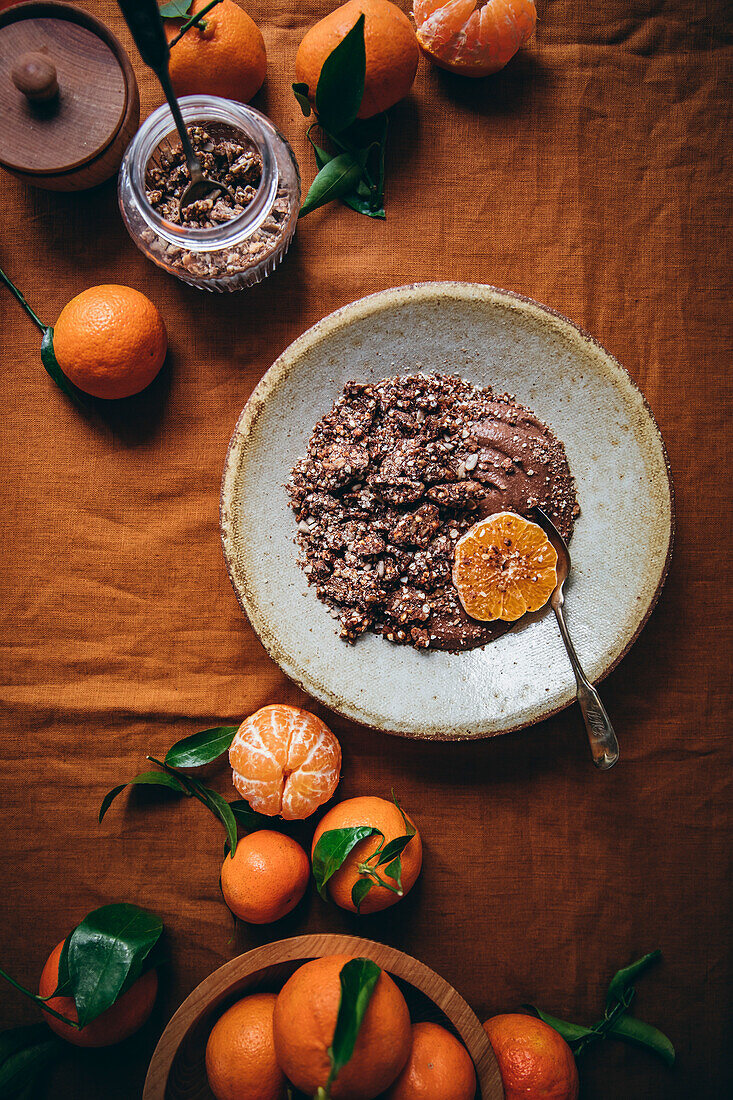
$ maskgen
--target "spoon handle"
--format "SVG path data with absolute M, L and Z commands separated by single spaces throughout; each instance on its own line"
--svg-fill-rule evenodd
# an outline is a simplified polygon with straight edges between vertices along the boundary
M 170 52 L 158 6 L 156 0 L 118 0 L 119 5 L 143 61 L 157 76 L 173 116 L 179 135 L 192 183 L 204 178 L 200 163 L 192 147 L 181 111 L 170 81 L 169 70 Z
M 553 606 L 564 643 L 574 671 L 577 687 L 577 698 L 584 720 L 594 765 L 600 770 L 609 770 L 619 759 L 619 746 L 612 724 L 598 693 L 585 676 L 568 631 L 563 612 L 562 603 Z

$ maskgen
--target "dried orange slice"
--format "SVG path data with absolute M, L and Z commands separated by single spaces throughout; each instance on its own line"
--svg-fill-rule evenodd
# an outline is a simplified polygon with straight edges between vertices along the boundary
M 233 770 L 233 784 L 255 811 L 270 816 L 281 815 L 286 821 L 306 818 L 333 795 L 339 780 L 341 763 L 341 749 L 337 738 L 321 720 L 309 712 L 289 705 L 278 704 L 263 707 L 244 721 L 235 735 L 229 750 L 229 760 Z
M 500 620 L 514 622 L 527 612 L 539 610 L 547 601 L 556 585 L 557 554 L 541 527 L 512 512 L 500 512 L 478 522 L 456 544 L 453 572 L 453 580 L 462 604 L 468 615 L 480 621 Z

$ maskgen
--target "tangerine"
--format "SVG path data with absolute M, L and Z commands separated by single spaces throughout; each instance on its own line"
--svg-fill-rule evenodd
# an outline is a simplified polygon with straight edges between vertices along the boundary
M 413 0 L 413 13 L 417 29 L 417 39 L 424 53 L 439 67 L 467 76 L 480 77 L 494 73 L 504 67 L 534 31 L 537 18 L 535 0 Z
M 51 1030 L 68 1042 L 79 1047 L 92 1048 L 109 1046 L 120 1042 L 132 1035 L 147 1021 L 153 1009 L 158 989 L 157 972 L 152 968 L 143 974 L 118 999 L 112 1006 L 80 1030 L 48 1014 L 44 1017 Z M 39 996 L 50 999 L 45 1003 L 51 1008 L 73 1021 L 78 1021 L 78 1015 L 74 999 L 69 996 L 51 996 L 58 986 L 59 963 L 64 942 L 63 940 L 52 951 L 43 969 L 39 982 Z
M 162 366 L 167 350 L 166 328 L 157 307 L 144 295 L 133 288 L 114 284 L 104 284 L 89 288 L 75 297 L 63 308 L 54 329 L 53 342 L 55 356 L 61 369 L 74 385 L 86 393 L 98 398 L 113 399 L 128 397 L 145 389 L 153 380 Z
M 453 572 L 453 581 L 462 604 L 468 615 L 480 621 L 500 620 L 514 622 L 527 612 L 536 611 L 547 602 L 556 585 L 557 553 L 541 527 L 512 512 L 500 512 L 481 520 L 468 530 L 456 544 Z
M 311 858 L 323 833 L 330 830 L 368 825 L 379 830 L 384 835 L 384 845 L 407 833 L 401 810 L 392 801 L 372 796 L 363 796 L 343 801 L 330 809 L 323 817 L 316 829 L 313 840 Z M 412 888 L 419 875 L 422 864 L 422 844 L 420 835 L 417 830 L 401 854 L 402 874 L 402 895 L 387 887 L 375 884 L 362 900 L 359 911 L 362 915 L 380 911 L 394 904 Z M 352 890 L 355 883 L 364 876 L 358 866 L 370 858 L 382 842 L 382 837 L 376 835 L 365 838 L 357 844 L 328 882 L 327 889 L 333 901 L 346 910 L 357 912 L 352 898 Z M 397 880 L 381 866 L 376 872 L 393 887 L 397 888 Z M 408 822 L 414 827 L 414 823 L 407 817 Z
M 276 995 L 271 993 L 260 993 L 248 996 L 232 1005 L 219 1019 L 211 1031 L 206 1048 L 205 1060 L 208 1083 L 217 1100 L 287 1100 L 287 1082 L 276 1060 L 274 1044 L 273 1023 Z
M 540 1097 L 544 1100 L 578 1100 L 579 1080 L 575 1059 L 569 1046 L 560 1034 L 542 1020 L 523 1014 L 503 1014 L 490 1018 L 484 1024 L 498 1062 L 504 1087 L 506 1100 L 526 1100 L 531 1097 Z
M 274 1043 L 279 1064 L 293 1085 L 310 1096 L 326 1084 L 330 1069 L 328 1050 L 333 1040 L 341 995 L 340 972 L 351 956 L 337 955 L 313 960 L 300 967 L 284 985 L 277 999 L 274 1017 Z M 412 1037 L 408 1007 L 402 994 L 388 974 L 382 971 L 376 983 L 362 1022 L 351 1059 L 338 1074 L 331 1090 L 332 1100 L 373 1100 L 393 1083 L 409 1057 Z
M 263 924 L 278 920 L 291 911 L 301 900 L 307 887 L 310 871 L 308 856 L 300 844 L 290 837 L 272 830 L 258 830 L 240 839 L 233 855 L 225 858 L 221 872 L 221 887 L 226 904 L 235 915 L 248 923 Z
M 233 0 L 223 0 L 206 14 L 203 21 L 206 25 L 204 29 L 194 26 L 188 29 L 170 51 L 170 78 L 177 96 L 204 94 L 214 95 L 247 103 L 264 83 L 267 65 L 265 44 L 261 32 L 250 16 Z M 169 42 L 177 35 L 185 20 L 165 20 L 166 34 Z M 204 7 L 208 0 L 195 0 L 187 19 Z
M 229 755 L 234 785 L 255 811 L 268 816 L 281 815 L 286 821 L 306 818 L 333 795 L 339 780 L 341 763 L 341 750 L 338 740 L 327 726 L 312 713 L 283 703 L 263 707 L 242 723 L 230 746 Z
M 313 100 L 322 68 L 326 59 L 356 23 L 361 13 L 365 16 L 364 36 L 366 59 L 365 85 L 358 118 L 368 118 L 386 110 L 408 94 L 414 82 L 419 58 L 419 50 L 414 30 L 407 16 L 389 0 L 349 0 L 310 28 L 302 40 L 296 58 L 296 80 L 308 85 L 310 95 Z
M 386 1094 L 385 1100 L 474 1100 L 476 1089 L 476 1074 L 472 1060 L 463 1044 L 451 1033 L 441 1026 L 430 1022 L 419 1022 L 412 1025 L 412 1044 L 410 1056 L 400 1075 Z

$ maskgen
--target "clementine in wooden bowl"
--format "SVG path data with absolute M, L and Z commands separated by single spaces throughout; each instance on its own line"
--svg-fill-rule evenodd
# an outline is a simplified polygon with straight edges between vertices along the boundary
M 547 602 L 557 583 L 557 553 L 541 527 L 512 512 L 500 512 L 478 522 L 463 535 L 456 545 L 453 573 L 453 580 L 462 604 L 468 615 L 481 621 L 500 620 L 514 622 L 526 613 L 538 610 Z
M 536 23 L 536 8 L 534 0 L 414 0 L 413 11 L 420 47 L 432 62 L 442 68 L 471 77 L 480 77 L 492 74 L 503 68 L 533 33 Z
M 408 94 L 414 82 L 419 58 L 419 51 L 414 30 L 407 16 L 389 0 L 348 0 L 310 28 L 302 40 L 296 58 L 296 79 L 309 87 L 310 98 L 314 97 L 323 63 L 337 45 L 355 25 L 361 13 L 365 16 L 364 36 L 366 59 L 365 87 L 358 117 L 368 118 L 388 109 Z
M 559 1033 L 543 1021 L 528 1015 L 516 1013 L 498 1015 L 487 1020 L 484 1025 L 498 1061 L 507 1100 L 525 1100 L 529 1097 L 541 1097 L 545 1100 L 577 1100 L 579 1092 L 579 1080 L 576 1064 L 571 1049 Z
M 260 993 L 248 996 L 236 1002 L 218 1019 L 211 1032 L 206 1046 L 205 1061 L 208 1084 L 217 1100 L 287 1100 L 287 1082 L 276 1058 L 274 1044 L 273 1023 L 276 995 L 272 993 Z
M 385 1100 L 474 1100 L 476 1092 L 476 1075 L 472 1060 L 463 1044 L 447 1029 L 436 1023 L 426 1021 L 413 1024 L 411 1051 L 407 1062 L 399 1076 L 386 1094 Z

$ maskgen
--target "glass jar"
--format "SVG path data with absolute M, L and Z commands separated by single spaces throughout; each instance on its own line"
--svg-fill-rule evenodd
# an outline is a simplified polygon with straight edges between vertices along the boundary
M 149 203 L 146 192 L 146 174 L 152 157 L 165 144 L 181 149 L 171 113 L 166 103 L 153 112 L 139 129 L 125 153 L 119 173 L 118 196 L 123 219 L 135 244 L 150 260 L 183 281 L 201 289 L 220 292 L 239 290 L 261 281 L 277 267 L 287 251 L 295 231 L 300 204 L 300 177 L 297 162 L 288 142 L 265 116 L 251 107 L 215 96 L 197 95 L 179 99 L 186 126 L 219 127 L 256 149 L 262 160 L 262 174 L 257 192 L 241 214 L 212 228 L 197 228 L 168 221 Z

